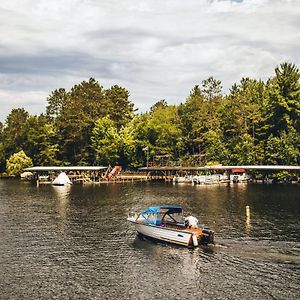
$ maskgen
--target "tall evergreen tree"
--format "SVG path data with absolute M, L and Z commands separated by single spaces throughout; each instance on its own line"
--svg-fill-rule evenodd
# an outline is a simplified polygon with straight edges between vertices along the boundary
M 299 69 L 293 64 L 287 63 L 283 63 L 275 68 L 275 72 L 276 76 L 268 82 L 268 98 L 265 106 L 266 122 L 267 128 L 269 128 L 268 134 L 272 134 L 275 136 L 279 136 L 284 131 L 288 131 L 291 126 L 295 128 L 298 132 L 300 129 L 300 81 L 299 83 L 300 75 Z
M 126 125 L 133 117 L 134 106 L 132 102 L 130 101 L 129 100 L 129 92 L 124 88 L 117 85 L 114 85 L 109 89 L 105 91 L 105 95 L 108 105 L 108 109 L 107 113 L 110 117 L 115 123 L 117 128 L 120 129 L 121 127 Z
M 84 81 L 78 85 L 74 85 L 62 105 L 60 112 L 55 121 L 58 134 L 58 138 L 61 150 L 61 155 L 60 159 L 67 163 L 76 164 L 88 164 L 92 162 L 90 147 L 90 138 L 94 123 L 98 118 L 107 115 L 109 111 L 109 106 L 105 97 L 103 87 L 94 79 L 90 77 L 89 81 Z
M 47 116 L 54 118 L 55 118 L 61 114 L 63 107 L 67 105 L 67 103 L 69 95 L 68 94 L 64 88 L 59 88 L 52 92 L 47 99 L 48 106 L 47 104 L 46 108 L 46 112 Z

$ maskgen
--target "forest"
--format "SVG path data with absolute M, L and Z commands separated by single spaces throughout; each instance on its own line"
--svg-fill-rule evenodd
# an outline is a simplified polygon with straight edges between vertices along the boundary
M 0 171 L 12 175 L 20 174 L 22 167 L 37 165 L 121 165 L 124 169 L 133 170 L 146 165 L 147 155 L 150 161 L 159 155 L 168 157 L 173 161 L 182 164 L 193 163 L 193 158 L 200 158 L 199 164 L 248 165 L 300 165 L 300 72 L 295 64 L 284 62 L 276 67 L 274 74 L 265 81 L 249 78 L 243 78 L 232 86 L 227 94 L 222 93 L 222 82 L 210 76 L 194 87 L 187 96 L 179 105 L 170 105 L 164 100 L 157 101 L 147 112 L 137 113 L 128 91 L 123 87 L 115 85 L 106 90 L 94 77 L 75 85 L 69 90 L 59 88 L 51 92 L 47 99 L 47 105 L 43 114 L 31 115 L 23 108 L 13 108 L 4 123 L 0 123 Z

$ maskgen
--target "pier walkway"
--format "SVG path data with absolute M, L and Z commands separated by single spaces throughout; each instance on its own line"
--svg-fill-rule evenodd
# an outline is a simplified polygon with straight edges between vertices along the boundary
M 297 173 L 295 172 L 300 172 L 300 166 L 282 165 L 226 165 L 204 166 L 174 166 L 166 165 L 162 166 L 156 165 L 156 166 L 141 167 L 139 170 L 147 173 L 150 178 L 158 178 L 163 179 L 166 181 L 170 181 L 177 176 L 194 176 L 198 175 L 202 173 L 209 173 L 207 174 L 216 173 L 224 173 L 228 174 L 228 181 L 230 178 L 230 174 L 245 173 L 248 171 L 259 171 L 268 174 L 281 171 L 287 171 Z

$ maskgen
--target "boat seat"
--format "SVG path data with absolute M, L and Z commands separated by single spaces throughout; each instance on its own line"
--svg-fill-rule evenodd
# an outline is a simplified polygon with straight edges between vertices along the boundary
M 157 226 L 161 226 L 162 225 L 162 221 L 160 220 L 156 220 L 156 224 Z

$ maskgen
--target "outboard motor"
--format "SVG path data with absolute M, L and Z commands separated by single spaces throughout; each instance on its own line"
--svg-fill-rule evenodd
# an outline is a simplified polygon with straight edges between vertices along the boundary
M 200 243 L 205 245 L 210 244 L 214 244 L 214 231 L 210 230 L 202 229 L 202 234 L 201 236 Z

